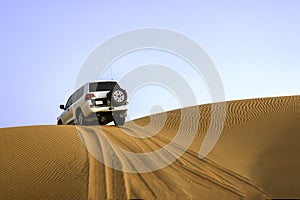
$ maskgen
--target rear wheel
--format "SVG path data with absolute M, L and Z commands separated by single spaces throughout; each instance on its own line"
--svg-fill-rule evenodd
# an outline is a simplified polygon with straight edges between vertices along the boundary
M 125 118 L 117 118 L 119 119 L 114 119 L 114 124 L 118 126 L 123 126 L 125 123 Z
M 61 120 L 58 120 L 57 125 L 63 125 L 63 124 Z
M 113 120 L 115 125 L 120 126 L 124 125 L 125 123 L 125 113 L 119 112 L 121 113 L 117 112 L 119 113 L 114 113 L 113 118 L 115 119 Z

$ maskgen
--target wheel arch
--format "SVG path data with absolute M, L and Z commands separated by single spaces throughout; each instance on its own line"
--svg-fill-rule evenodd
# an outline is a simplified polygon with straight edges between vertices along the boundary
M 63 125 L 62 119 L 58 119 L 57 124 L 58 125 Z

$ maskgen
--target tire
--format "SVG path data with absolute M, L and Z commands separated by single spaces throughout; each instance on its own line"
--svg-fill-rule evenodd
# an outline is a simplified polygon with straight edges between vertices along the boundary
M 75 125 L 85 125 L 86 123 L 85 117 L 81 110 L 78 110 L 76 113 L 76 121 Z
M 118 126 L 123 126 L 125 123 L 125 117 L 120 117 L 119 115 L 115 115 L 114 117 L 114 121 L 113 119 L 115 125 Z
M 124 105 L 127 100 L 127 95 L 125 90 L 118 88 L 119 89 L 115 89 L 107 94 L 107 98 L 111 101 L 112 106 L 117 106 Z
M 63 124 L 61 120 L 58 120 L 57 125 L 63 125 Z

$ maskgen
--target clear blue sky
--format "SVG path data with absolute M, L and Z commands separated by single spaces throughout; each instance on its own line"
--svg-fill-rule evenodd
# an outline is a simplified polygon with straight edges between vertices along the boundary
M 155 0 L 149 1 L 70 1 L 24 1 L 2 0 L 0 4 L 0 64 L 1 68 L 0 79 L 1 102 L 0 107 L 0 127 L 48 124 L 55 124 L 57 115 L 61 112 L 58 108 L 59 104 L 64 103 L 74 88 L 76 78 L 82 64 L 92 50 L 107 39 L 121 32 L 142 27 L 157 27 L 177 31 L 191 38 L 204 48 L 215 64 L 223 81 L 227 100 L 272 96 L 291 95 L 296 95 L 300 93 L 300 1 L 284 0 L 214 1 L 176 1 L 172 0 L 162 1 Z M 141 110 L 152 106 L 141 104 L 131 110 L 132 116 L 149 115 L 150 110 Z M 141 93 L 131 100 L 137 104 L 145 93 Z M 209 102 L 200 98 L 199 103 Z

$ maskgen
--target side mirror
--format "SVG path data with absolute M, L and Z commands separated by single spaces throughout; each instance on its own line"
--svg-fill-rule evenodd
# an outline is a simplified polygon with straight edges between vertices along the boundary
M 64 105 L 60 105 L 59 108 L 64 110 L 65 109 Z

